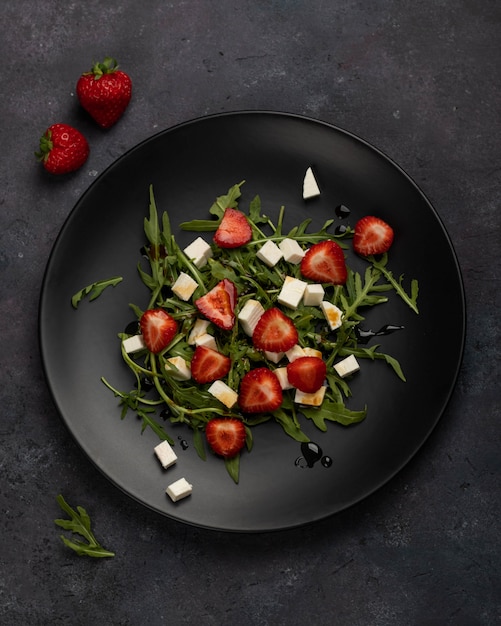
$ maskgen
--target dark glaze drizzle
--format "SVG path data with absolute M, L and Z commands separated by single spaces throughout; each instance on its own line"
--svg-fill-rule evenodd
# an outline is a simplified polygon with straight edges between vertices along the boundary
M 388 335 L 399 330 L 404 329 L 404 326 L 398 325 L 386 324 L 377 331 L 367 330 L 357 327 L 355 330 L 357 337 L 358 343 L 363 344 L 367 344 L 371 338 L 378 336 Z

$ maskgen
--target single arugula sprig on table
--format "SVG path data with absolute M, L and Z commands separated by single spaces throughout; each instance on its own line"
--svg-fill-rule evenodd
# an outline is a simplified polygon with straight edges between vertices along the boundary
M 402 276 L 397 282 L 387 268 L 387 254 L 377 261 L 374 257 L 366 257 L 368 265 L 363 276 L 349 269 L 346 285 L 325 285 L 325 298 L 343 310 L 342 326 L 334 332 L 328 330 L 323 313 L 319 308 L 300 304 L 297 309 L 285 311 L 297 328 L 300 346 L 320 349 L 328 367 L 326 395 L 320 407 L 296 406 L 290 394 L 284 393 L 282 407 L 267 414 L 243 415 L 237 409 L 228 409 L 207 391 L 207 386 L 195 384 L 192 380 L 178 381 L 171 375 L 175 369 L 168 361 L 168 357 L 179 356 L 190 362 L 194 349 L 187 339 L 200 313 L 193 302 L 224 279 L 232 280 L 238 291 L 237 313 L 249 298 L 259 300 L 265 309 L 276 305 L 276 299 L 287 274 L 301 279 L 299 266 L 280 261 L 272 269 L 257 258 L 256 252 L 268 239 L 279 243 L 288 236 L 306 247 L 323 240 L 336 238 L 342 247 L 348 247 L 342 240 L 354 235 L 350 229 L 339 237 L 328 231 L 334 220 L 327 220 L 317 232 L 307 232 L 312 220 L 308 219 L 286 232 L 284 228 L 284 207 L 280 208 L 276 223 L 263 213 L 259 196 L 251 200 L 247 217 L 253 233 L 252 239 L 247 245 L 231 249 L 212 246 L 212 256 L 202 268 L 196 267 L 180 249 L 173 234 L 167 212 L 163 213 L 160 221 L 152 187 L 150 187 L 149 216 L 144 221 L 148 270 L 138 264 L 138 274 L 151 293 L 147 308 L 163 307 L 178 323 L 178 333 L 162 352 L 154 354 L 147 351 L 131 356 L 122 348 L 123 359 L 136 376 L 136 388 L 128 393 L 117 390 L 104 379 L 105 383 L 121 401 L 123 418 L 131 408 L 143 420 L 143 429 L 150 427 L 163 439 L 174 442 L 153 416 L 157 409 L 168 409 L 170 423 L 184 423 L 192 429 L 195 447 L 200 457 L 205 459 L 203 436 L 206 424 L 213 416 L 237 417 L 245 423 L 247 436 L 246 445 L 249 451 L 252 447 L 252 426 L 274 419 L 288 435 L 302 443 L 310 440 L 301 428 L 299 414 L 309 419 L 323 432 L 327 429 L 326 422 L 337 422 L 344 425 L 358 423 L 366 417 L 367 407 L 357 410 L 348 409 L 344 401 L 352 395 L 348 381 L 338 376 L 332 366 L 337 358 L 352 354 L 359 358 L 384 360 L 404 382 L 405 377 L 398 361 L 389 355 L 378 351 L 377 345 L 370 348 L 358 346 L 356 328 L 364 319 L 363 310 L 389 301 L 385 292 L 394 290 L 416 313 L 417 281 L 412 281 L 411 294 L 405 293 Z M 227 377 L 228 386 L 237 391 L 242 377 L 255 366 L 275 367 L 241 330 L 238 319 L 230 332 L 215 328 L 213 332 L 220 352 L 232 358 L 232 365 Z M 212 219 L 183 222 L 179 228 L 196 232 L 212 232 L 217 230 L 226 208 L 238 208 L 242 182 L 231 187 L 226 195 L 218 197 L 209 209 Z M 182 301 L 169 290 L 182 271 L 191 275 L 198 285 L 191 302 Z M 238 483 L 239 456 L 224 460 L 229 473 Z M 132 303 L 132 308 L 139 319 L 144 311 Z M 157 395 L 151 398 L 151 383 Z M 120 332 L 120 340 L 128 336 Z
M 80 556 L 88 556 L 97 558 L 110 557 L 114 557 L 115 553 L 108 550 L 102 547 L 95 537 L 91 529 L 91 523 L 90 518 L 86 511 L 83 507 L 78 506 L 76 511 L 67 503 L 62 495 L 58 495 L 56 499 L 61 508 L 71 519 L 58 519 L 54 520 L 56 525 L 75 534 L 82 536 L 86 541 L 76 539 L 72 541 L 63 535 L 60 536 L 65 545 L 73 550 Z

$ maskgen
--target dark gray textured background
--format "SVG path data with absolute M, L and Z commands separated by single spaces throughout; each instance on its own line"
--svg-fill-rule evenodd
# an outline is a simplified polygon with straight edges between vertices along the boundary
M 327 0 L 231 0 L 73 2 L 20 0 L 1 4 L 0 314 L 1 451 L 0 464 L 0 624 L 152 624 L 255 625 L 296 624 L 470 626 L 501 624 L 500 508 L 500 331 L 500 124 L 501 6 L 493 0 L 400 0 L 373 2 Z M 361 504 L 316 525 L 279 534 L 231 535 L 188 527 L 153 514 L 114 488 L 89 462 L 70 438 L 52 403 L 43 377 L 37 339 L 38 298 L 45 265 L 57 234 L 77 199 L 106 167 L 136 143 L 173 124 L 208 114 L 242 109 L 265 109 L 305 114 L 350 130 L 382 149 L 411 175 L 434 204 L 453 241 L 464 276 L 469 322 L 464 359 L 456 390 L 441 423 L 415 459 L 391 482 Z M 116 57 L 134 81 L 133 99 L 124 118 L 109 131 L 103 132 L 80 110 L 74 92 L 79 74 L 108 53 Z M 59 120 L 78 126 L 90 140 L 91 158 L 76 175 L 50 179 L 32 157 L 44 128 Z M 60 513 L 54 498 L 59 493 L 90 511 L 97 536 L 118 555 L 110 560 L 81 559 L 63 546 L 53 521 Z M 437 321 L 447 333 L 447 311 L 437 311 Z M 423 232 L 423 254 L 431 254 Z M 441 358 L 439 345 L 430 359 Z

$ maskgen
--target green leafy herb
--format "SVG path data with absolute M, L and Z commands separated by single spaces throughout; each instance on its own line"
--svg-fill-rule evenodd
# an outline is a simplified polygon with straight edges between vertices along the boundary
M 64 529 L 83 537 L 85 541 L 78 539 L 71 540 L 61 534 L 61 539 L 65 545 L 73 550 L 80 556 L 88 556 L 97 558 L 110 557 L 116 556 L 114 553 L 102 547 L 95 537 L 91 529 L 91 523 L 90 518 L 86 511 L 83 507 L 78 506 L 76 511 L 67 503 L 62 495 L 58 495 L 56 499 L 61 508 L 71 519 L 55 519 L 55 524 Z
M 282 406 L 274 412 L 250 416 L 241 414 L 237 408 L 228 409 L 208 392 L 209 385 L 177 380 L 167 359 L 178 355 L 190 362 L 195 348 L 187 342 L 199 313 L 193 301 L 225 278 L 233 281 L 238 291 L 237 320 L 231 332 L 211 326 L 209 332 L 213 334 L 220 351 L 231 358 L 232 364 L 226 383 L 237 391 L 242 377 L 254 367 L 265 366 L 272 370 L 278 366 L 256 349 L 238 324 L 238 312 L 250 298 L 258 300 L 265 309 L 275 305 L 286 275 L 301 277 L 299 266 L 280 261 L 272 269 L 257 258 L 256 250 L 268 240 L 280 243 L 286 237 L 294 238 L 304 249 L 324 239 L 336 239 L 343 248 L 348 247 L 344 240 L 354 235 L 349 227 L 342 236 L 336 236 L 330 230 L 334 220 L 326 220 L 318 231 L 310 231 L 312 220 L 308 218 L 285 233 L 284 224 L 285 207 L 280 207 L 276 222 L 263 212 L 259 195 L 250 200 L 247 216 L 253 233 L 253 239 L 245 246 L 227 250 L 212 245 L 212 256 L 203 268 L 197 268 L 180 249 L 172 232 L 168 214 L 159 215 L 151 185 L 148 217 L 144 221 L 148 267 L 138 264 L 138 274 L 151 293 L 147 308 L 162 307 L 178 321 L 179 332 L 168 347 L 158 355 L 145 351 L 129 356 L 122 347 L 122 357 L 135 376 L 135 388 L 129 392 L 119 391 L 103 378 L 103 382 L 119 398 L 123 418 L 130 409 L 142 420 L 142 430 L 149 427 L 161 438 L 173 442 L 163 425 L 156 420 L 155 413 L 160 410 L 168 413 L 168 423 L 186 425 L 192 430 L 194 447 L 201 459 L 206 458 L 203 434 L 207 421 L 216 416 L 237 417 L 244 422 L 247 432 L 247 450 L 252 448 L 252 428 L 271 420 L 275 421 L 288 436 L 299 442 L 310 441 L 301 426 L 303 419 L 309 420 L 323 433 L 331 421 L 348 427 L 365 419 L 368 410 L 366 406 L 356 409 L 346 406 L 352 399 L 350 380 L 339 377 L 333 367 L 337 360 L 350 355 L 370 361 L 383 360 L 402 382 L 406 379 L 399 361 L 379 350 L 379 346 L 366 347 L 358 344 L 357 328 L 371 308 L 388 302 L 391 291 L 417 313 L 417 280 L 411 281 L 410 294 L 404 289 L 402 276 L 397 281 L 387 266 L 388 255 L 365 258 L 367 265 L 362 273 L 349 269 L 346 285 L 325 285 L 325 299 L 343 310 L 342 324 L 335 332 L 330 331 L 320 308 L 300 304 L 297 309 L 284 311 L 297 327 L 300 347 L 319 350 L 328 367 L 326 397 L 320 407 L 297 406 L 289 393 L 285 392 Z M 213 218 L 183 222 L 179 228 L 196 232 L 211 232 L 216 230 L 227 207 L 237 208 L 241 193 L 242 181 L 216 199 L 208 211 Z M 171 292 L 170 287 L 182 271 L 191 275 L 198 285 L 191 302 L 182 301 Z M 238 456 L 225 462 L 226 469 L 235 482 L 239 480 L 240 460 Z M 139 318 L 143 310 L 131 303 L 131 308 Z M 128 335 L 118 334 L 121 341 Z
M 72 306 L 76 309 L 84 297 L 89 296 L 89 301 L 92 301 L 99 297 L 106 288 L 110 286 L 115 286 L 124 279 L 121 277 L 113 277 L 108 279 L 95 282 L 85 287 L 74 294 L 71 299 Z

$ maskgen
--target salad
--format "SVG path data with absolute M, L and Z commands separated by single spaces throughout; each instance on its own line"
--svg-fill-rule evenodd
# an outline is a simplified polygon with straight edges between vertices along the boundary
M 263 212 L 259 196 L 253 197 L 245 211 L 240 205 L 244 181 L 231 187 L 210 206 L 207 218 L 180 223 L 181 230 L 194 232 L 194 241 L 184 249 L 178 245 L 167 212 L 159 214 L 152 186 L 150 190 L 149 216 L 143 221 L 146 240 L 143 257 L 138 264 L 138 275 L 151 292 L 149 302 L 131 305 L 138 323 L 119 334 L 122 358 L 132 372 L 131 391 L 118 390 L 103 376 L 102 381 L 119 399 L 122 419 L 132 410 L 142 420 L 142 429 L 151 428 L 161 440 L 174 444 L 167 424 L 184 424 L 191 432 L 193 444 L 201 459 L 206 459 L 208 453 L 220 456 L 231 478 L 238 484 L 241 454 L 252 451 L 254 427 L 273 420 L 282 427 L 285 434 L 299 442 L 310 442 L 300 425 L 307 419 L 320 431 L 325 432 L 330 421 L 349 426 L 367 418 L 367 405 L 354 410 L 345 405 L 351 395 L 350 380 L 359 369 L 361 360 L 383 360 L 403 382 L 406 378 L 398 361 L 363 339 L 364 311 L 388 302 L 388 292 L 393 291 L 417 314 L 418 283 L 413 278 L 407 291 L 402 276 L 395 278 L 388 264 L 393 232 L 390 226 L 375 216 L 367 216 L 340 234 L 332 233 L 333 219 L 327 220 L 319 230 L 310 233 L 311 218 L 285 231 L 284 224 L 285 207 L 281 207 L 275 222 Z M 119 277 L 91 285 L 74 296 L 74 307 L 85 294 L 95 298 L 106 286 L 118 284 Z M 346 251 L 351 248 L 366 262 L 365 273 L 356 272 L 346 264 Z

